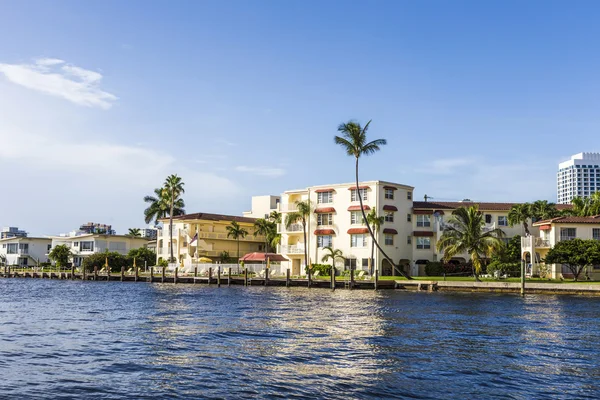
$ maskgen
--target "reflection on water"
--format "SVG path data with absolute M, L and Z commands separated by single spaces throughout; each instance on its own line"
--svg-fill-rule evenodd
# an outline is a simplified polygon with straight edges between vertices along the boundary
M 217 287 L 106 282 L 78 282 L 10 279 L 0 281 L 0 374 L 0 398 L 76 398 L 87 397 L 126 398 L 187 397 L 222 398 L 288 397 L 367 398 L 598 398 L 598 320 L 600 299 L 581 297 L 529 296 L 525 298 L 509 295 L 416 293 L 251 287 Z

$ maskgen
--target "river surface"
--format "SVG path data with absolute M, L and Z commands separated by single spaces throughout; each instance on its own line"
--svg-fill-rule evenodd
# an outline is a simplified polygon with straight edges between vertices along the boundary
M 523 298 L 514 295 L 419 293 L 387 291 L 360 291 L 267 287 L 228 287 L 109 282 L 89 282 L 23 279 L 0 279 L 0 399 L 146 398 L 361 398 L 483 399 L 600 398 L 600 298 L 588 297 L 534 295 Z

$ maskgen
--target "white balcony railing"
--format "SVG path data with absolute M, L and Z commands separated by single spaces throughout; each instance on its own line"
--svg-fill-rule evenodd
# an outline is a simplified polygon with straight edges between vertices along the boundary
M 280 232 L 285 232 L 289 233 L 298 232 L 303 232 L 303 228 L 302 224 L 296 223 L 294 223 L 287 227 L 286 228 L 285 224 L 280 224 Z
M 535 247 L 538 248 L 549 248 L 551 247 L 549 239 L 544 239 L 540 237 L 535 237 Z
M 298 210 L 297 205 L 293 203 L 289 203 L 287 204 L 280 204 L 280 212 L 293 212 Z
M 304 254 L 304 245 L 281 245 L 279 251 L 282 254 Z

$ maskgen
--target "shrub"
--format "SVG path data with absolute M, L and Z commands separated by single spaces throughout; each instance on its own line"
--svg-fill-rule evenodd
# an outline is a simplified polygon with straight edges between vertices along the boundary
M 427 276 L 440 276 L 444 274 L 445 270 L 443 264 L 440 262 L 430 262 L 426 264 L 425 268 L 425 272 Z
M 331 271 L 331 265 L 325 264 L 312 264 L 312 274 L 313 274 L 318 271 L 320 275 L 324 275 L 329 276 Z M 308 273 L 308 267 L 306 267 L 304 272 Z
M 507 275 L 513 277 L 520 277 L 521 273 L 521 267 L 520 263 L 516 262 L 508 262 L 492 261 L 487 267 L 487 273 L 494 276 L 498 276 Z
M 108 264 L 112 272 L 120 272 L 122 266 L 123 267 L 128 268 L 132 266 L 133 261 L 126 256 L 120 254 L 116 252 L 107 252 L 103 253 L 97 253 L 84 258 L 82 265 L 82 267 L 86 269 L 86 271 L 93 271 L 95 266 L 99 269 L 105 266 L 105 265 L 108 260 Z
M 472 268 L 470 264 L 464 264 L 436 262 L 428 262 L 425 267 L 425 272 L 427 276 L 441 276 L 446 274 L 457 275 L 468 275 L 472 274 Z

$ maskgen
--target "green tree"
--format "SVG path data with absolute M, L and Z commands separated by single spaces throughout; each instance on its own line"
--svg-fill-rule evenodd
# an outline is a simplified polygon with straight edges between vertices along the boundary
M 296 211 L 291 212 L 287 214 L 285 220 L 285 225 L 288 229 L 292 224 L 300 222 L 303 228 L 304 250 L 304 256 L 305 264 L 306 268 L 309 268 L 308 254 L 307 243 L 307 223 L 309 219 L 312 214 L 312 206 L 311 201 L 308 199 L 303 201 L 299 201 L 299 200 L 295 202 L 296 207 Z
M 347 155 L 355 157 L 355 177 L 357 194 L 360 194 L 359 181 L 359 160 L 361 156 L 367 156 L 375 153 L 380 150 L 381 146 L 386 145 L 387 141 L 384 139 L 376 139 L 367 143 L 367 133 L 371 120 L 363 128 L 358 122 L 352 121 L 338 125 L 338 130 L 343 136 L 334 136 L 334 142 L 342 147 L 346 151 Z M 381 253 L 400 274 L 410 279 L 385 252 L 378 243 L 372 230 L 368 223 L 367 227 L 372 240 Z M 363 218 L 366 222 L 367 218 L 364 210 L 362 196 L 358 195 L 360 205 Z
M 224 264 L 228 263 L 229 259 L 230 261 L 230 256 L 228 251 L 222 251 L 219 256 L 221 263 Z
M 559 264 L 566 265 L 573 274 L 575 282 L 577 281 L 581 273 L 585 267 L 600 264 L 600 242 L 596 240 L 584 240 L 577 238 L 576 239 L 560 241 L 552 248 L 549 251 L 544 260 L 546 264 Z
M 550 219 L 558 216 L 559 214 L 558 210 L 556 209 L 556 205 L 545 200 L 538 200 L 531 204 L 530 205 L 530 217 L 536 220 L 536 221 Z
M 530 235 L 529 227 L 528 226 L 528 222 L 531 218 L 531 206 L 528 202 L 523 204 L 517 204 L 513 205 L 509 211 L 508 216 L 508 222 L 511 227 L 515 225 L 522 224 L 524 231 L 526 235 Z
M 245 228 L 241 227 L 237 221 L 232 221 L 230 225 L 226 227 L 227 233 L 227 237 L 231 237 L 237 241 L 237 257 L 239 263 L 240 253 L 240 238 L 244 238 L 248 235 L 248 231 Z
M 373 208 L 367 216 L 367 223 L 371 226 L 372 232 L 378 236 L 381 226 L 384 223 L 385 219 L 383 216 L 378 216 L 375 208 Z M 374 259 L 375 241 L 372 241 L 371 246 L 371 270 L 370 272 L 372 275 L 375 267 L 374 263 Z
M 322 249 L 325 253 L 322 258 L 322 262 L 326 262 L 331 259 L 331 264 L 332 268 L 331 270 L 331 274 L 335 274 L 335 264 L 336 260 L 345 260 L 342 250 L 338 249 L 333 249 L 332 247 L 328 246 Z
M 58 245 L 54 247 L 50 250 L 49 257 L 59 268 L 63 268 L 68 266 L 72 253 L 70 249 L 67 245 Z
M 268 219 L 277 224 L 280 224 L 282 221 L 282 215 L 280 212 L 273 210 L 275 211 L 271 211 L 271 212 Z
M 156 265 L 156 253 L 152 250 L 145 247 L 141 247 L 139 248 L 131 249 L 128 253 L 127 257 L 131 260 L 132 265 L 135 258 L 137 267 L 145 266 L 150 267 Z
M 503 231 L 497 228 L 490 230 L 485 229 L 485 220 L 483 214 L 479 212 L 478 205 L 474 205 L 468 208 L 462 207 L 455 209 L 449 219 L 442 235 L 437 243 L 437 250 L 444 253 L 444 261 L 447 262 L 455 255 L 465 253 L 469 255 L 472 264 L 474 277 L 479 282 L 478 276 L 481 272 L 483 258 L 489 258 L 495 253 L 502 249 L 503 243 L 501 239 L 504 235 Z
M 120 272 L 122 266 L 123 267 L 128 268 L 132 266 L 132 261 L 126 256 L 116 252 L 109 252 L 108 251 L 101 253 L 96 253 L 84 258 L 82 263 L 82 267 L 87 271 L 93 271 L 96 266 L 99 270 L 105 266 L 107 261 L 111 272 Z
M 184 183 L 181 178 L 175 174 L 176 175 L 171 175 L 166 178 L 164 185 L 165 192 L 168 194 L 169 202 L 169 214 L 170 252 L 170 262 L 175 262 L 173 247 L 173 220 L 175 205 L 176 201 L 179 200 L 181 195 L 185 192 L 184 187 Z
M 127 237 L 128 236 L 137 237 L 141 237 L 141 232 L 139 228 L 129 228 Z
M 261 235 L 265 237 L 265 250 L 264 248 L 265 253 L 269 253 L 269 242 L 272 237 L 276 232 L 276 225 L 271 221 L 267 219 L 260 218 L 255 221 L 254 226 L 254 230 L 253 235 L 257 236 Z
M 154 224 L 158 224 L 159 219 L 165 218 L 169 215 L 170 207 L 169 196 L 164 187 L 162 188 L 158 188 L 154 190 L 155 196 L 145 196 L 144 201 L 150 204 L 144 211 L 145 222 L 148 224 L 154 221 Z M 173 216 L 184 215 L 185 213 L 185 203 L 183 199 L 180 198 L 175 201 L 173 211 Z
M 563 210 L 562 214 L 568 216 L 578 216 L 582 217 L 598 215 L 600 214 L 600 192 L 595 192 L 589 197 L 583 198 L 579 196 L 574 197 L 571 201 L 572 208 Z

